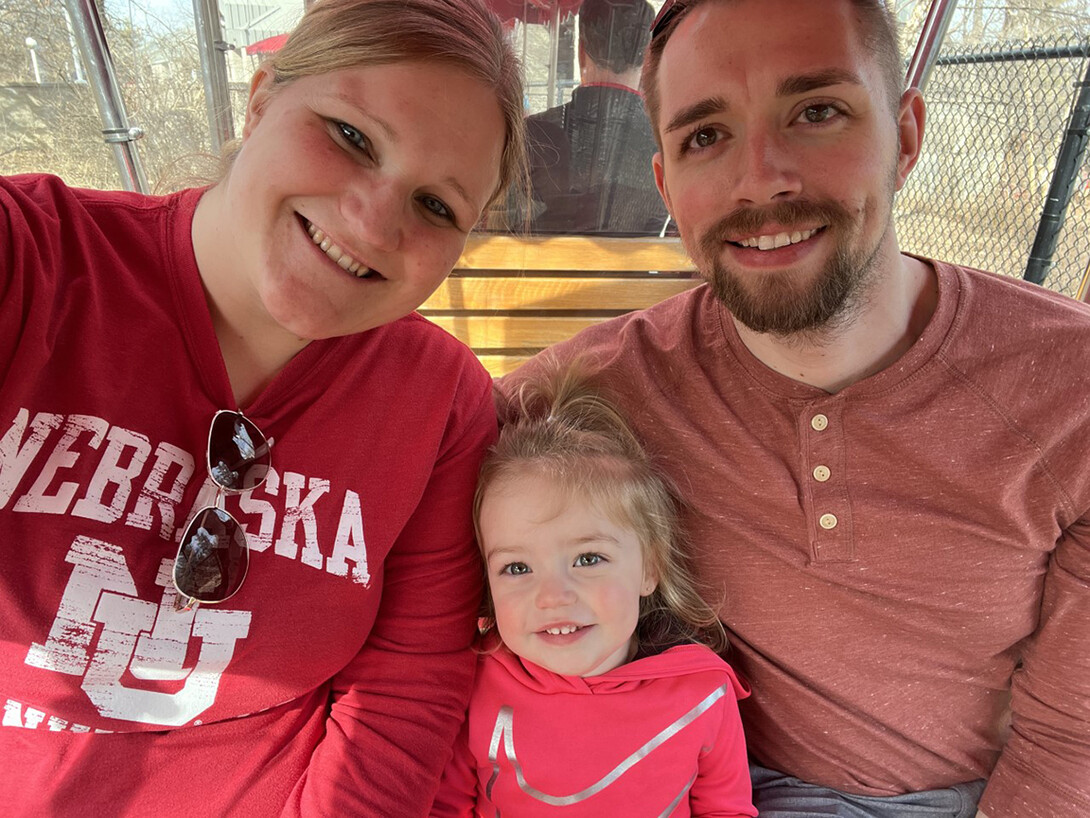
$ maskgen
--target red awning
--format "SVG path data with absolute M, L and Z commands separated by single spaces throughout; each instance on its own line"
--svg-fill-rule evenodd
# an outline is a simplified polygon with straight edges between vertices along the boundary
M 289 35 L 286 33 L 272 36 L 261 40 L 246 46 L 246 51 L 247 55 L 257 55 L 274 53 L 281 49 L 285 43 Z

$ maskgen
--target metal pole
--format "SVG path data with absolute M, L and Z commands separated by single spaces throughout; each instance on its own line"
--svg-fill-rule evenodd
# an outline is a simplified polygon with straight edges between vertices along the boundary
M 65 19 L 73 61 L 74 77 L 75 82 L 79 84 L 86 83 L 87 81 L 78 48 L 70 14 L 67 8 L 64 11 Z
M 906 88 L 914 87 L 923 90 L 955 9 L 957 0 L 933 0 L 906 74 Z
M 548 71 L 548 92 L 547 97 L 548 101 L 546 107 L 550 108 L 560 104 L 560 96 L 557 85 L 558 71 L 559 48 L 560 0 L 552 0 L 552 23 L 550 33 L 550 51 Z
M 232 46 L 223 40 L 217 0 L 193 0 L 193 4 L 208 118 L 213 152 L 218 153 L 224 144 L 234 138 L 234 127 L 228 89 L 225 54 Z
M 1069 203 L 1073 194 L 1076 175 L 1082 161 L 1090 134 L 1090 59 L 1087 65 L 1058 155 L 1054 171 L 1024 275 L 1025 280 L 1042 285 L 1046 280 Z
M 74 31 L 96 100 L 102 122 L 104 139 L 113 149 L 124 189 L 146 193 L 148 186 L 134 141 L 144 135 L 143 129 L 129 125 L 101 22 L 94 0 L 65 0 Z

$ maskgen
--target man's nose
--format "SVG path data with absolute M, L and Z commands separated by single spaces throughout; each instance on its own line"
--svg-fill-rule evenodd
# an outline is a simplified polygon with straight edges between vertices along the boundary
M 801 180 L 798 170 L 798 161 L 787 138 L 771 129 L 752 129 L 741 136 L 735 151 L 732 192 L 737 204 L 761 205 L 790 199 L 801 193 Z

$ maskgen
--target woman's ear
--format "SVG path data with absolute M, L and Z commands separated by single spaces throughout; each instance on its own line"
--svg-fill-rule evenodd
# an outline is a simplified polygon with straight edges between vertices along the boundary
M 274 70 L 266 65 L 261 65 L 255 72 L 251 79 L 248 100 L 245 113 L 245 120 L 242 133 L 242 139 L 245 140 L 256 126 L 264 112 L 275 85 Z

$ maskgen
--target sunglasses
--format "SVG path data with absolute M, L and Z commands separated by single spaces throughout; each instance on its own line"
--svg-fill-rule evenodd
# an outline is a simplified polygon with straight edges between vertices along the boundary
M 194 513 L 182 537 L 172 571 L 173 582 L 178 594 L 175 610 L 188 610 L 200 603 L 215 604 L 229 599 L 241 588 L 247 573 L 249 556 L 245 532 L 234 516 L 220 506 L 225 494 L 239 494 L 255 489 L 264 483 L 271 468 L 271 451 L 264 434 L 240 412 L 222 410 L 215 413 L 210 426 L 206 456 L 208 472 L 217 489 L 215 504 L 201 508 Z
M 669 24 L 673 20 L 686 9 L 687 3 L 683 0 L 666 0 L 655 17 L 650 28 L 652 40 L 656 38 Z

